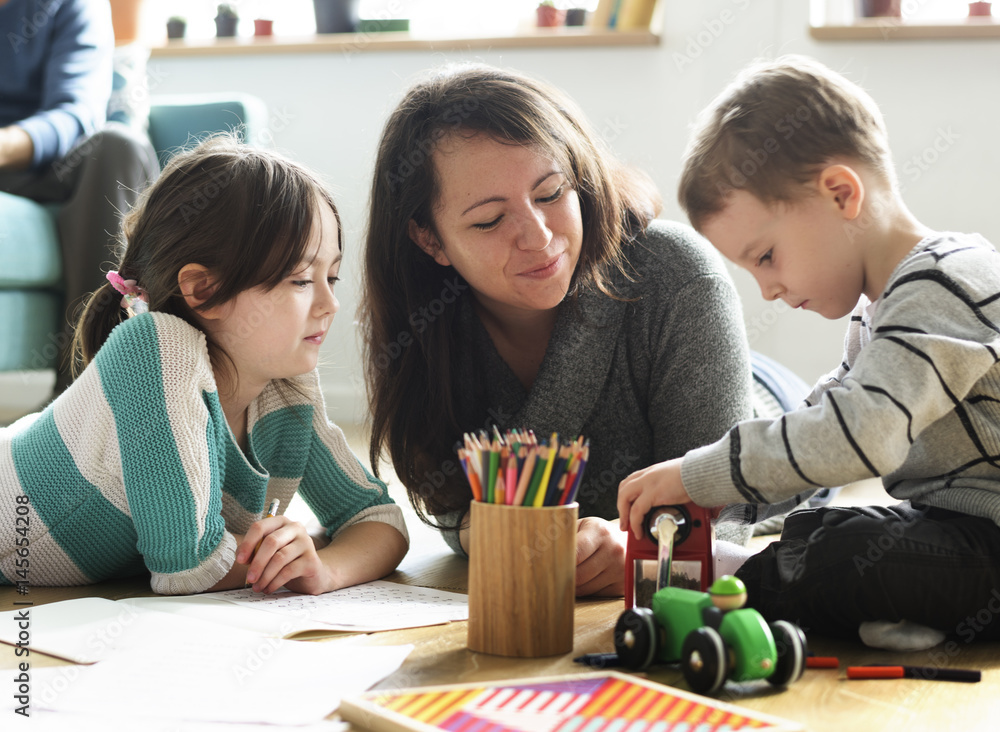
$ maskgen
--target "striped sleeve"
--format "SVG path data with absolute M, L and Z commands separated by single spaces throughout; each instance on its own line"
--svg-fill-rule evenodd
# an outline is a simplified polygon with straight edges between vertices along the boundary
M 152 590 L 164 594 L 186 594 L 204 591 L 224 577 L 235 561 L 235 539 L 226 531 L 221 509 L 223 467 L 219 447 L 228 439 L 225 425 L 210 417 L 209 402 L 218 400 L 202 333 L 176 317 L 157 313 L 134 317 L 114 330 L 95 360 L 104 394 L 114 418 L 121 460 L 122 480 L 138 538 L 137 547 L 152 575 Z
M 973 461 L 995 461 L 996 434 L 984 435 L 985 427 L 969 418 L 969 393 L 996 392 L 1000 346 L 1000 258 L 990 246 L 969 248 L 931 245 L 902 262 L 875 306 L 870 340 L 856 355 L 840 384 L 824 390 L 818 403 L 770 421 L 756 420 L 737 424 L 721 442 L 688 453 L 682 466 L 682 478 L 691 497 L 702 506 L 734 502 L 777 502 L 809 487 L 832 486 L 894 472 L 906 461 L 924 432 L 934 425 L 932 449 L 939 463 L 949 460 L 959 465 Z M 938 464 L 933 469 L 944 471 L 949 466 Z
M 317 374 L 313 373 L 301 378 L 314 396 L 316 406 L 312 413 L 312 430 L 309 453 L 299 490 L 304 500 L 325 528 L 327 536 L 332 538 L 349 526 L 370 521 L 386 523 L 397 529 L 408 543 L 408 535 L 401 511 L 389 495 L 386 485 L 371 474 L 352 452 L 341 429 L 327 418 Z

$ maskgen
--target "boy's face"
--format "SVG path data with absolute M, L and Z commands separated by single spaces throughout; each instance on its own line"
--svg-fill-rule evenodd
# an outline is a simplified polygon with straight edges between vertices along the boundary
M 746 191 L 734 191 L 728 197 L 726 207 L 704 223 L 700 230 L 724 256 L 753 275 L 765 300 L 783 299 L 790 307 L 810 310 L 832 320 L 852 312 L 864 289 L 864 264 L 860 246 L 848 236 L 842 211 L 835 201 L 824 195 L 809 196 L 795 203 L 767 205 Z

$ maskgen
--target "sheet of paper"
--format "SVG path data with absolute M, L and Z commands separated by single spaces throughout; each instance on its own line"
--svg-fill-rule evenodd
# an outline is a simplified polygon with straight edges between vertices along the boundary
M 196 637 L 203 635 L 209 637 L 220 634 L 248 639 L 258 638 L 261 634 L 198 619 L 147 610 L 102 598 L 79 598 L 0 613 L 0 641 L 14 645 L 18 639 L 25 612 L 29 641 L 29 649 L 78 663 L 93 663 L 107 657 L 115 650 L 143 645 L 147 638 L 160 636 L 173 637 Z
M 106 710 L 98 714 L 71 713 L 32 709 L 29 718 L 13 713 L 14 705 L 6 702 L 0 696 L 0 712 L 3 716 L 5 732 L 118 732 L 220 732 L 346 732 L 351 728 L 348 723 L 337 720 L 329 720 L 307 725 L 279 725 L 237 724 L 166 719 L 157 719 L 150 717 L 128 717 Z
M 191 596 L 161 596 L 120 599 L 117 603 L 131 606 L 137 609 L 152 610 L 186 616 L 258 633 L 262 635 L 274 637 L 284 637 L 307 630 L 313 630 L 332 633 L 337 631 L 323 623 L 310 623 L 299 619 L 289 614 L 283 615 L 265 611 L 249 606 L 237 606 L 231 603 L 220 602 L 210 595 L 193 595 Z
M 221 634 L 215 637 L 151 637 L 141 646 L 121 648 L 93 666 L 72 666 L 38 669 L 33 674 L 32 709 L 65 713 L 112 716 L 119 718 L 151 717 L 160 720 L 182 720 L 252 724 L 304 725 L 318 723 L 338 708 L 341 696 L 358 694 L 398 669 L 413 646 L 362 647 L 352 644 L 295 641 L 256 637 L 248 641 Z
M 376 581 L 315 596 L 283 591 L 265 596 L 250 590 L 234 590 L 208 594 L 204 596 L 248 607 L 287 615 L 302 624 L 323 623 L 334 629 L 353 631 L 374 631 L 427 626 L 468 619 L 468 601 L 466 595 L 427 588 L 415 587 L 384 581 Z

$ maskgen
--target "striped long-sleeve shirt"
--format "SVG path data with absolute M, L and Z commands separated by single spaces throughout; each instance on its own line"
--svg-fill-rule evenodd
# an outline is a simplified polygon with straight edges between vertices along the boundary
M 879 475 L 887 491 L 895 497 L 1000 521 L 1000 256 L 980 235 L 938 233 L 923 239 L 896 267 L 880 297 L 872 304 L 863 296 L 850 320 L 843 363 L 816 387 L 802 408 L 774 420 L 753 420 L 738 424 L 720 441 L 687 453 L 682 464 L 682 481 L 695 502 L 707 506 L 734 502 L 775 503 L 811 488 L 834 486 Z
M 153 591 L 169 595 L 204 591 L 224 577 L 235 561 L 235 535 L 244 533 L 274 497 L 280 499 L 283 510 L 298 490 L 331 536 L 347 526 L 365 521 L 385 521 L 407 536 L 400 509 L 388 497 L 385 485 L 371 476 L 351 452 L 340 429 L 328 421 L 315 371 L 292 380 L 292 387 L 272 382 L 249 407 L 247 451 L 237 446 L 222 411 L 204 334 L 176 316 L 153 312 L 134 317 L 115 328 L 94 359 L 72 386 L 41 413 L 29 415 L 0 431 L 0 585 L 24 580 L 37 585 L 75 585 L 151 571 Z

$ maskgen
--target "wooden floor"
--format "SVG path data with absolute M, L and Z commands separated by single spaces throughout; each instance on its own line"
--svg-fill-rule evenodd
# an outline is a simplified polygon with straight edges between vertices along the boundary
M 818 655 L 839 657 L 841 667 L 836 670 L 807 670 L 803 678 L 785 690 L 772 689 L 766 682 L 728 683 L 721 696 L 723 700 L 800 723 L 804 729 L 819 732 L 853 730 L 1000 730 L 1000 644 L 944 644 L 929 651 L 907 654 L 871 650 L 858 642 L 845 642 L 809 636 L 810 649 Z M 624 605 L 619 600 L 584 600 L 577 603 L 574 653 L 547 659 L 514 660 L 470 652 L 466 647 L 466 623 L 372 634 L 364 642 L 381 645 L 414 643 L 414 651 L 399 671 L 378 684 L 379 689 L 583 672 L 571 659 L 584 653 L 612 651 L 612 628 Z M 466 588 L 466 561 L 451 555 L 436 532 L 420 524 L 407 508 L 412 550 L 390 579 L 410 584 L 462 591 Z M 894 664 L 979 669 L 983 671 L 983 682 L 973 684 L 918 680 L 849 681 L 844 677 L 847 665 Z M 72 597 L 100 596 L 112 599 L 151 594 L 143 581 L 106 582 L 86 588 L 31 588 L 29 598 L 36 605 Z M 647 674 L 653 680 L 685 688 L 680 670 L 667 666 Z M 840 501 L 882 499 L 875 484 L 854 487 Z M 10 587 L 0 589 L 0 610 L 10 610 L 19 598 Z M 0 669 L 16 668 L 13 648 L 0 645 Z M 59 665 L 62 661 L 32 654 L 32 667 Z M 405 504 L 397 485 L 391 488 L 396 498 Z

